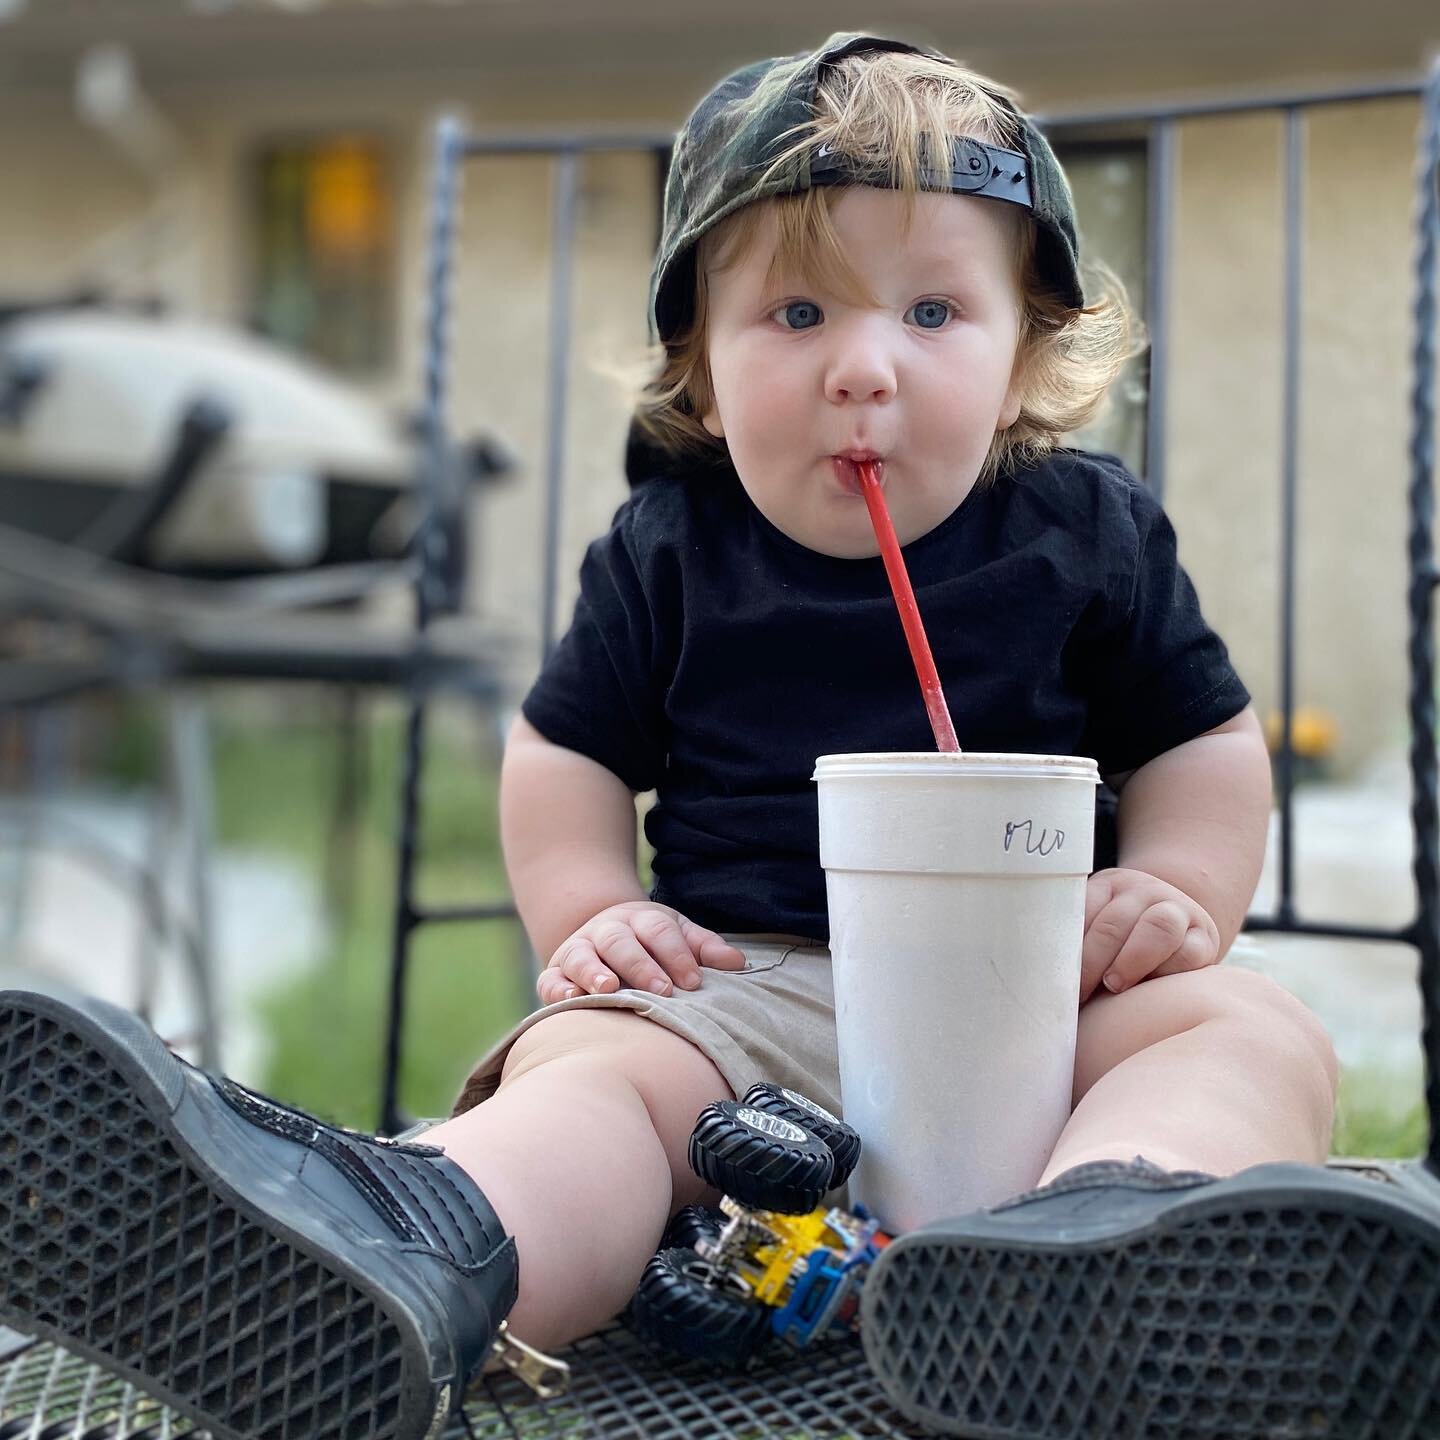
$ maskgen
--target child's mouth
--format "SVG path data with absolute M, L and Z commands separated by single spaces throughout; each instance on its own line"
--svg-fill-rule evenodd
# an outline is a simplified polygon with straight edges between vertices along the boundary
M 869 460 L 875 463 L 877 477 L 883 487 L 884 481 L 884 462 L 880 457 L 868 452 L 851 452 L 846 454 L 837 454 L 830 457 L 834 474 L 839 485 L 847 493 L 862 498 L 863 492 L 859 477 L 858 466 L 861 461 Z

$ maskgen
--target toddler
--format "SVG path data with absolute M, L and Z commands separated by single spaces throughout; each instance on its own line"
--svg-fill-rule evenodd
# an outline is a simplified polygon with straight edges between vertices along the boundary
M 563 1346 L 621 1311 L 675 1211 L 707 1196 L 687 1163 L 687 1140 L 700 1108 L 770 1079 L 840 1109 L 813 765 L 819 753 L 932 748 L 925 711 L 856 478 L 858 462 L 876 460 L 961 741 L 970 750 L 1093 755 L 1119 803 L 1087 892 L 1073 1114 L 1033 1192 L 897 1241 L 866 1282 L 866 1348 L 896 1404 L 949 1433 L 1037 1437 L 1072 1433 L 1041 1409 L 993 1408 L 1011 1384 L 1090 1390 L 1083 1434 L 1118 1434 L 1142 1384 L 1173 1399 L 1178 1426 L 1203 1402 L 1181 1383 L 1179 1349 L 1153 1345 L 1087 1263 L 1132 1283 L 1157 1234 L 1190 1261 L 1214 1238 L 1281 1214 L 1297 1245 L 1352 1221 L 1404 1248 L 1425 1246 L 1416 1210 L 1373 1185 L 1325 1173 L 1337 1069 L 1324 1029 L 1289 993 L 1250 971 L 1217 966 L 1241 927 L 1262 864 L 1270 800 L 1267 752 L 1247 693 L 1199 609 L 1162 507 L 1116 460 L 1059 444 L 1092 415 L 1132 347 L 1123 295 L 1086 291 L 1068 185 L 1046 142 L 1005 91 L 935 51 L 866 35 L 837 35 L 817 50 L 740 69 L 703 99 L 676 140 L 651 299 L 664 364 L 641 400 L 630 450 L 632 494 L 585 556 L 574 621 L 529 694 L 507 741 L 501 788 L 503 847 L 519 913 L 545 965 L 537 1010 L 475 1067 L 449 1121 L 400 1146 L 338 1129 L 176 1060 L 135 1020 L 99 1003 L 12 992 L 0 998 L 0 1318 L 101 1357 L 223 1438 L 436 1435 L 502 1324 L 535 1347 Z M 904 1294 L 991 1257 L 1044 1263 L 978 1304 L 905 1309 Z M 1256 1249 L 1240 1289 L 1205 1291 L 1206 1266 L 1191 1271 L 1217 1334 L 1234 1329 L 1281 1263 Z M 1305 1371 L 1279 1419 L 1339 1413 L 1359 1384 Z M 1038 1308 L 1073 1338 L 1009 1361 L 993 1337 Z M 653 789 L 654 886 L 637 878 L 634 795 Z M 1265 1322 L 1277 1345 L 1298 1344 L 1307 1321 L 1294 1308 Z M 1242 1399 L 1270 1380 L 1234 1368 Z M 991 1356 L 979 1367 L 953 1359 L 970 1343 Z

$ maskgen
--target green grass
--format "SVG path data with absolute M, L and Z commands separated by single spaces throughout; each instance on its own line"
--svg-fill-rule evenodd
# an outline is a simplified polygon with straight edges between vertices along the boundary
M 1397 1095 L 1398 1081 L 1384 1072 L 1345 1068 L 1341 1076 L 1331 1151 L 1332 1155 L 1377 1158 L 1412 1158 L 1424 1152 L 1427 1140 L 1427 1124 L 1423 1095 L 1406 1093 L 1411 1087 L 1405 1085 Z
M 364 797 L 351 836 L 337 835 L 332 822 L 340 756 L 337 724 L 324 707 L 216 725 L 214 745 L 217 838 L 222 845 L 274 851 L 290 856 L 328 897 L 332 911 L 332 943 L 312 967 L 261 998 L 261 1013 L 275 1046 L 264 1085 L 273 1093 L 338 1123 L 371 1128 L 378 1117 L 395 893 L 404 718 L 397 704 L 375 703 L 363 751 Z M 412 943 L 400 1089 L 401 1107 L 416 1115 L 445 1115 L 472 1061 L 530 1007 L 532 993 L 518 924 L 505 922 L 424 925 Z M 496 816 L 497 749 L 482 739 L 474 719 L 440 708 L 431 721 L 423 785 L 417 882 L 420 904 L 489 902 L 506 899 Z

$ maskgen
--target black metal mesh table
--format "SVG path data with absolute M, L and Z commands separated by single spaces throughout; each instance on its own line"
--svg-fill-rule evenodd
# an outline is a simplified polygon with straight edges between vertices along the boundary
M 563 1354 L 572 1366 L 572 1384 L 564 1396 L 544 1402 L 508 1372 L 484 1377 L 470 1390 L 464 1413 L 447 1432 L 446 1440 L 537 1440 L 627 1437 L 631 1440 L 735 1440 L 808 1440 L 887 1440 L 924 1434 L 888 1407 L 855 1339 L 840 1341 L 800 1355 L 779 1346 L 743 1375 L 725 1373 L 659 1353 L 618 1325 L 577 1343 Z M 0 1440 L 163 1440 L 170 1436 L 204 1436 L 195 1426 L 101 1368 L 54 1345 L 0 1330 Z

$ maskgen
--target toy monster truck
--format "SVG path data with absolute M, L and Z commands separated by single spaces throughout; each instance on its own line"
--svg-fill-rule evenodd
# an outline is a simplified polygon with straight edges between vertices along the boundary
M 630 1326 L 640 1334 L 680 1352 L 725 1366 L 740 1367 L 775 1335 L 797 1348 L 854 1326 L 863 1275 L 889 1239 L 863 1209 L 822 1208 L 823 1195 L 846 1183 L 860 1155 L 860 1139 L 854 1130 L 805 1097 L 776 1085 L 758 1084 L 740 1100 L 712 1103 L 701 1112 L 690 1140 L 689 1161 L 698 1176 L 723 1193 L 719 1210 L 689 1205 L 673 1219 L 660 1251 L 648 1264 L 630 1308 Z

